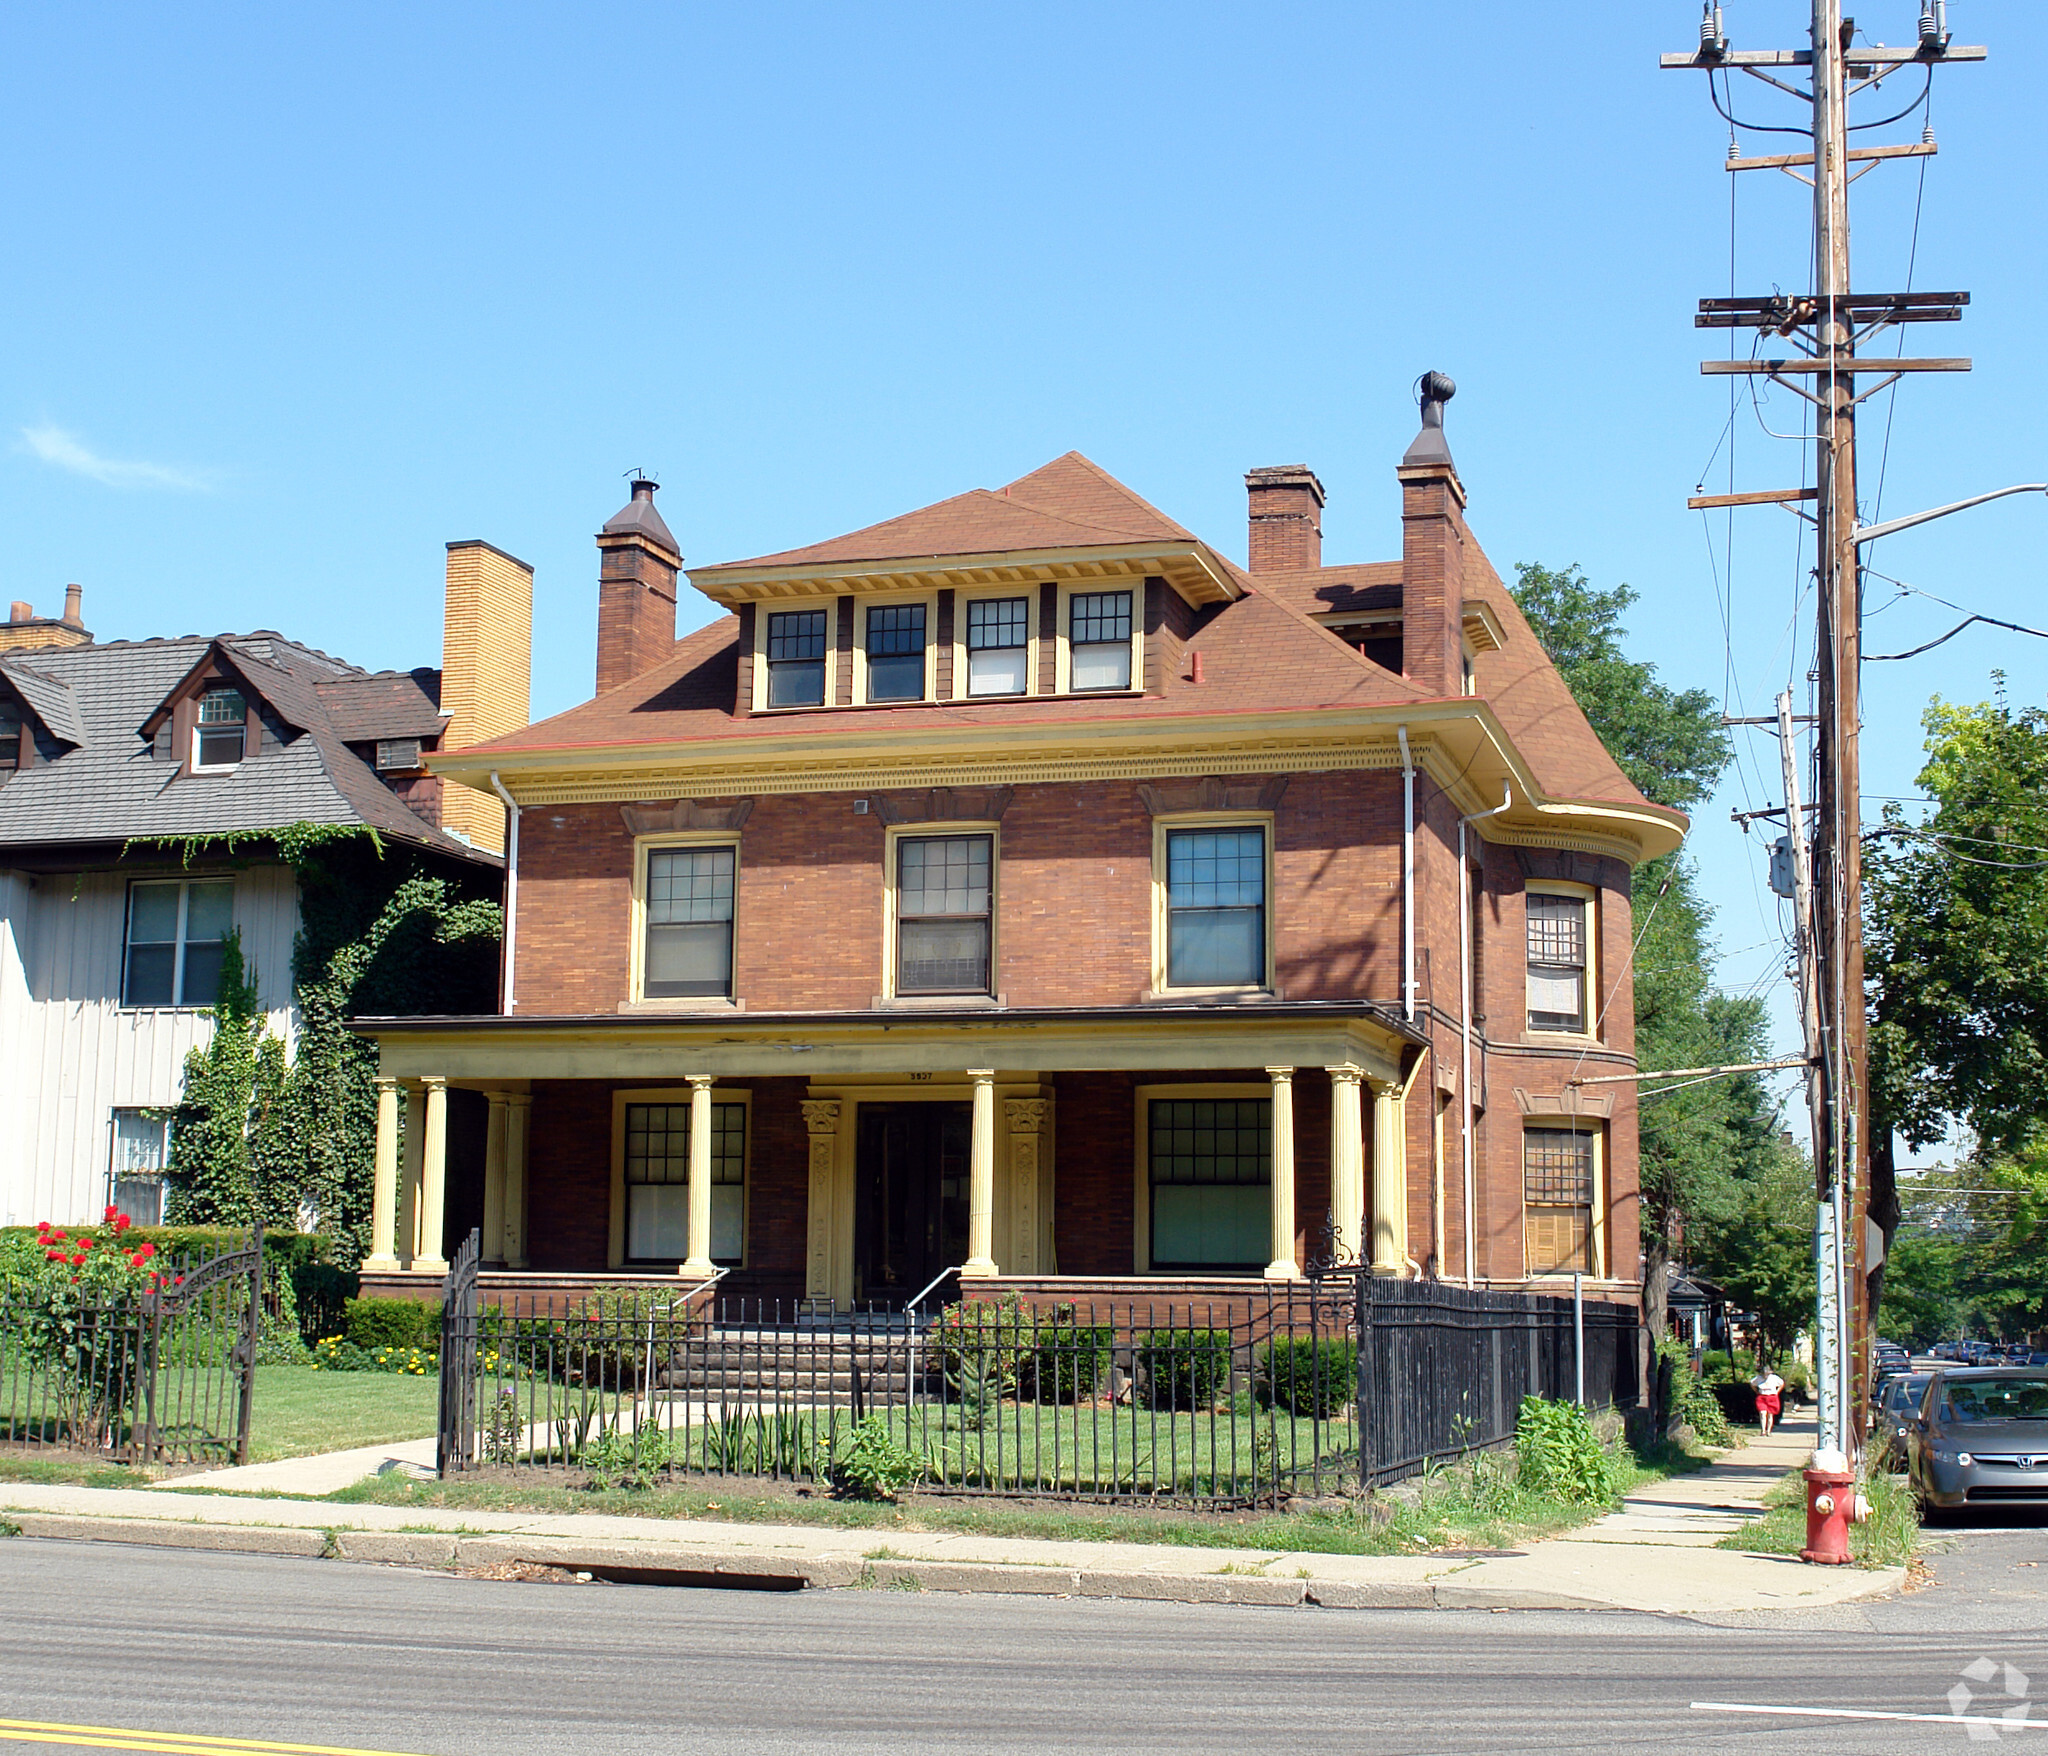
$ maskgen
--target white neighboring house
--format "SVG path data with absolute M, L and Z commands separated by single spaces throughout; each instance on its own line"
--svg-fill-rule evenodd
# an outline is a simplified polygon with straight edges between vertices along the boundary
M 458 552 L 488 545 L 450 544 L 450 670 L 371 673 L 269 632 L 96 644 L 78 623 L 75 587 L 64 620 L 38 620 L 21 603 L 0 630 L 0 1224 L 85 1223 L 114 1203 L 141 1224 L 162 1218 L 165 1109 L 179 1102 L 186 1054 L 210 1038 L 224 936 L 235 929 L 271 1026 L 290 1043 L 296 1026 L 291 959 L 300 916 L 296 875 L 262 833 L 301 823 L 362 825 L 458 868 L 502 868 L 502 808 L 450 786 L 425 773 L 421 757 L 466 732 L 478 640 L 468 593 L 458 606 Z M 525 628 L 484 627 L 494 669 L 518 672 L 517 698 L 482 718 L 525 722 Z M 169 844 L 235 833 L 230 848 Z M 485 565 L 520 568 L 530 597 L 530 572 L 493 550 Z M 504 642 L 520 647 L 508 668 Z

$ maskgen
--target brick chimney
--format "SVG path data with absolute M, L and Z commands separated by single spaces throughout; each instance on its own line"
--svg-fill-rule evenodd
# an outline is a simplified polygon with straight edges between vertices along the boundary
M 89 644 L 93 638 L 82 624 L 82 588 L 75 583 L 66 587 L 65 609 L 62 618 L 37 617 L 32 603 L 18 600 L 11 603 L 9 620 L 0 626 L 0 651 L 42 649 Z
M 597 539 L 601 557 L 596 676 L 599 694 L 626 683 L 669 656 L 675 640 L 677 576 L 683 562 L 679 548 L 652 500 L 659 484 L 636 475 L 628 504 L 605 524 Z
M 479 539 L 447 543 L 441 707 L 450 717 L 438 745 L 442 751 L 457 750 L 520 729 L 529 720 L 533 573 L 531 566 Z M 441 827 L 490 852 L 504 853 L 506 820 L 504 803 L 494 795 L 444 781 L 440 809 Z
M 1324 489 L 1313 472 L 1305 464 L 1255 469 L 1246 473 L 1249 518 L 1248 569 L 1251 573 L 1318 568 L 1322 565 L 1320 513 L 1325 502 Z
M 1447 375 L 1428 371 L 1416 386 L 1422 427 L 1397 468 L 1403 503 L 1403 670 L 1408 677 L 1436 695 L 1449 697 L 1463 694 L 1463 631 L 1464 563 L 1467 537 L 1461 514 L 1467 500 L 1443 433 L 1443 410 L 1457 388 Z

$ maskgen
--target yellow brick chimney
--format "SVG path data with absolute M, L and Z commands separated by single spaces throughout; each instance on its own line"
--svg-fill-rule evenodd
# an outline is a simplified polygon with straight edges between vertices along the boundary
M 36 617 L 32 603 L 17 601 L 12 603 L 8 622 L 0 623 L 0 651 L 29 650 L 88 644 L 93 639 L 82 623 L 82 588 L 74 583 L 67 586 L 65 609 L 62 618 Z
M 529 722 L 533 571 L 529 565 L 482 540 L 466 540 L 447 544 L 444 640 L 440 706 L 450 717 L 439 746 L 444 752 L 470 746 L 519 729 Z M 478 847 L 502 854 L 505 848 L 505 807 L 495 796 L 446 780 L 441 807 L 442 827 Z

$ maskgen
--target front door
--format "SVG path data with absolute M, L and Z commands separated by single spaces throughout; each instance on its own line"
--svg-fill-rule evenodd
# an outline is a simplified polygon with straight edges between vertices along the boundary
M 854 1277 L 854 1297 L 883 1306 L 897 1306 L 920 1293 L 941 1270 L 964 1263 L 967 1248 L 971 1106 L 965 1103 L 862 1104 L 859 1113 Z

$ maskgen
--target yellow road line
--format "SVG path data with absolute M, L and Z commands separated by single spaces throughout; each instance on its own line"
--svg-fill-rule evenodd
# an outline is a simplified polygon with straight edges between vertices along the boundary
M 172 1756 L 405 1756 L 405 1753 L 261 1740 L 231 1738 L 127 1728 L 31 1721 L 0 1718 L 0 1740 L 57 1744 L 71 1743 L 105 1748 L 168 1752 Z

